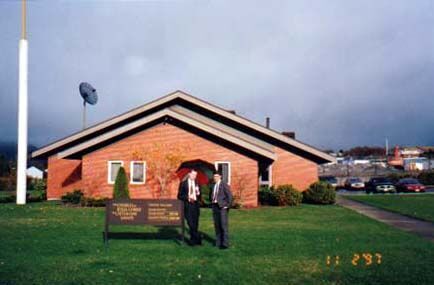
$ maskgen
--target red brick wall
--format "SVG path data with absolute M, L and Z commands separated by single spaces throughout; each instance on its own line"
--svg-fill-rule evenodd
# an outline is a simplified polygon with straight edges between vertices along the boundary
M 318 175 L 317 164 L 311 161 L 277 147 L 274 149 L 278 156 L 278 159 L 273 163 L 272 168 L 272 181 L 275 186 L 286 184 L 291 184 L 300 191 L 304 191 L 310 184 L 318 180 Z
M 253 207 L 257 206 L 258 173 L 258 165 L 256 161 L 250 158 L 200 137 L 185 130 L 169 124 L 165 125 L 161 124 L 133 135 L 115 143 L 84 156 L 83 159 L 83 189 L 93 196 L 106 197 L 112 197 L 113 185 L 108 183 L 108 161 L 113 160 L 123 160 L 128 179 L 130 176 L 130 162 L 134 160 L 133 151 L 148 146 L 152 146 L 156 143 L 172 144 L 178 144 L 189 147 L 189 152 L 186 154 L 185 161 L 200 159 L 208 162 L 212 164 L 216 161 L 227 161 L 231 162 L 231 186 L 233 194 L 238 194 L 241 189 L 243 204 L 248 207 Z M 157 185 L 152 177 L 147 172 L 146 183 L 142 185 L 129 184 L 130 196 L 133 198 L 154 198 Z M 170 186 L 169 198 L 175 198 L 177 194 L 179 181 Z
M 71 160 L 59 159 L 55 156 L 51 156 L 48 160 L 47 188 L 47 199 L 60 199 L 61 196 L 67 192 L 71 192 L 75 189 L 82 189 L 82 184 L 81 175 L 82 169 L 81 160 Z

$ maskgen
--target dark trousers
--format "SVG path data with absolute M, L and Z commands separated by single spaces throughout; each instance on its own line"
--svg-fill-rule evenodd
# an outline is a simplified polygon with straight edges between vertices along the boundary
M 197 201 L 193 203 L 185 202 L 184 207 L 185 218 L 186 218 L 188 226 L 189 226 L 190 240 L 192 244 L 200 244 L 201 242 L 201 238 L 198 231 L 199 218 L 200 214 L 200 206 L 198 201 Z
M 216 246 L 220 247 L 221 246 L 229 247 L 228 224 L 228 208 L 224 209 L 219 207 L 218 204 L 213 203 L 212 206 L 213 217 L 216 236 Z

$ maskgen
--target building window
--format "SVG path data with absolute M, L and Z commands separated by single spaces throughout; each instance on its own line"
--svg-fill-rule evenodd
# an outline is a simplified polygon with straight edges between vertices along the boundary
M 260 165 L 259 168 L 259 182 L 260 186 L 267 186 L 271 187 L 272 183 L 272 166 L 270 165 Z
M 132 161 L 130 167 L 130 174 L 131 172 L 130 179 L 130 183 L 133 184 L 144 184 L 146 179 L 146 162 L 140 161 Z
M 219 161 L 215 162 L 215 169 L 222 174 L 222 181 L 230 185 L 231 181 L 231 166 L 230 162 L 224 161 Z
M 116 179 L 116 177 L 121 166 L 122 168 L 123 164 L 123 161 L 109 161 L 108 164 L 108 183 L 110 184 L 114 184 Z

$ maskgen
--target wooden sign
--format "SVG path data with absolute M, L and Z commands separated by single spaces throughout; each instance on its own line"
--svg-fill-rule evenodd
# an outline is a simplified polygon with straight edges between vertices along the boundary
M 118 199 L 116 200 L 109 200 L 106 204 L 106 218 L 104 236 L 104 241 L 107 246 L 109 235 L 109 225 L 143 225 L 166 226 L 178 226 L 182 228 L 182 233 L 181 238 L 183 241 L 185 229 L 183 202 L 179 200 L 173 200 L 165 199 L 161 200 L 155 199 Z

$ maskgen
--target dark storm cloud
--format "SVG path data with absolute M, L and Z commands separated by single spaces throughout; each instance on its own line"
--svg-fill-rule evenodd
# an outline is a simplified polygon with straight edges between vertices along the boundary
M 30 65 L 29 81 L 30 115 L 29 133 L 31 143 L 44 144 L 81 128 L 81 106 L 77 84 L 87 80 L 97 87 L 100 97 L 98 105 L 89 108 L 89 122 L 95 123 L 178 89 L 227 108 L 261 123 L 267 115 L 271 117 L 273 127 L 279 130 L 295 130 L 299 139 L 322 148 L 341 148 L 367 144 L 381 145 L 387 136 L 392 144 L 434 144 L 434 7 L 431 1 L 257 1 L 173 1 L 33 1 L 29 3 L 29 25 Z M 0 112 L 2 140 L 14 140 L 16 136 L 17 82 L 17 54 L 20 8 L 19 1 L 0 2 Z

